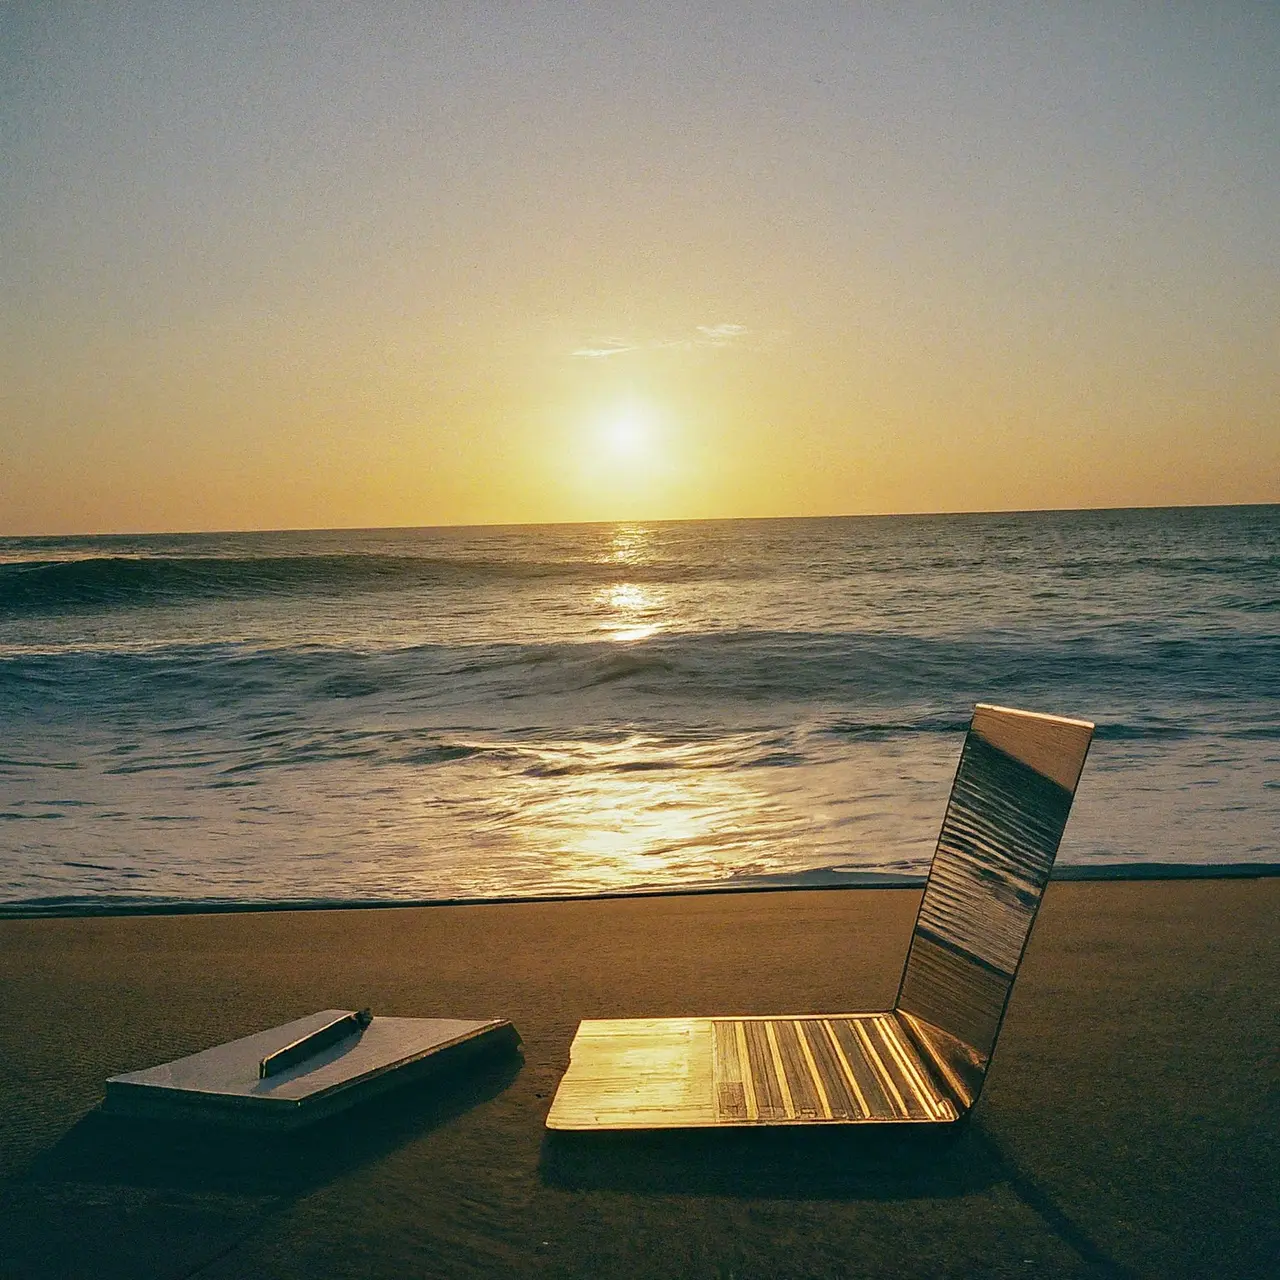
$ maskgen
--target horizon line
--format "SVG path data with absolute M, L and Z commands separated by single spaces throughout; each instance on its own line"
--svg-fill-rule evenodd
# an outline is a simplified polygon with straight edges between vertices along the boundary
M 0 533 L 0 540 L 25 540 L 70 538 L 219 536 L 241 534 L 431 531 L 441 530 L 520 529 L 636 525 L 843 520 L 861 520 L 973 516 L 1105 513 L 1187 510 L 1240 509 L 1280 506 L 1280 500 L 1252 502 L 1163 503 L 1086 507 L 979 508 L 919 511 L 884 511 L 798 515 L 675 517 L 652 519 L 637 517 L 586 520 L 464 522 L 412 525 L 359 525 L 254 527 L 248 526 L 211 529 L 106 529 L 40 533 Z

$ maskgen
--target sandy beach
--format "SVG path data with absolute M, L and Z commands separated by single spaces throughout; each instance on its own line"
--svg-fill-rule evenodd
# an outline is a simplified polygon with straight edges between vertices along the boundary
M 789 1276 L 1266 1275 L 1278 1248 L 1272 1196 L 1276 1179 L 1275 992 L 1280 881 L 1260 880 L 1054 884 L 1050 888 L 974 1123 L 950 1145 L 918 1147 L 839 1141 L 548 1141 L 542 1124 L 580 1017 L 687 1013 L 789 1013 L 879 1008 L 891 1003 L 919 894 L 908 890 L 800 892 L 375 910 L 0 921 L 0 1276 L 630 1275 Z M 113 1122 L 96 1113 L 104 1079 L 322 1008 L 366 1005 L 388 1015 L 510 1016 L 524 1040 L 524 1062 L 494 1063 L 470 1080 L 382 1100 L 292 1141 L 205 1137 Z

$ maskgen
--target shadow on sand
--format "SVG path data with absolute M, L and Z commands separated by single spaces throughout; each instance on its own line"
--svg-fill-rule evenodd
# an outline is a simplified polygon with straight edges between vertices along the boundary
M 28 1168 L 23 1181 L 95 1183 L 250 1196 L 299 1196 L 375 1160 L 498 1095 L 514 1080 L 523 1062 L 518 1056 L 475 1063 L 466 1075 L 445 1077 L 432 1089 L 400 1088 L 291 1134 L 258 1133 L 191 1124 L 118 1118 L 99 1111 L 92 1111 Z
M 640 1194 L 673 1194 L 800 1199 L 890 1199 L 921 1196 L 942 1197 L 966 1194 L 1003 1180 L 987 1148 L 969 1126 L 957 1125 L 944 1131 L 897 1133 L 886 1130 L 854 1133 L 846 1128 L 817 1127 L 593 1133 L 547 1132 L 542 1145 L 542 1176 L 549 1185 L 572 1190 L 604 1189 Z
M 1005 1185 L 1099 1275 L 1125 1280 L 1132 1274 L 1104 1253 L 1039 1184 L 1020 1167 L 980 1123 L 964 1121 L 945 1130 L 900 1132 L 888 1128 L 871 1132 L 826 1128 L 707 1130 L 624 1133 L 547 1133 L 542 1148 L 542 1177 L 548 1185 L 577 1191 L 594 1189 L 639 1194 L 882 1201 L 945 1198 L 966 1195 L 999 1185 Z
M 124 1119 L 94 1111 L 80 1121 L 15 1180 L 0 1186 L 0 1216 L 7 1224 L 0 1273 L 32 1277 L 189 1276 L 234 1249 L 274 1214 L 304 1195 L 376 1161 L 503 1092 L 521 1070 L 521 1058 L 508 1056 L 475 1063 L 465 1075 L 443 1079 L 433 1089 L 398 1089 L 293 1134 L 263 1134 L 187 1124 Z

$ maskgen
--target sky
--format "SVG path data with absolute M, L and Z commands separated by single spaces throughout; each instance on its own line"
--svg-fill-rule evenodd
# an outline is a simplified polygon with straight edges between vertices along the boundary
M 1272 3 L 1131 4 L 579 3 L 65 3 L 0 0 L 0 534 L 458 524 L 1280 502 L 1280 7 Z

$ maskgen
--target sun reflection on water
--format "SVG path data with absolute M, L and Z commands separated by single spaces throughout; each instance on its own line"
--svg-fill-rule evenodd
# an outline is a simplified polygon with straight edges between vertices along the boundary
M 607 559 L 616 563 L 631 565 L 646 563 L 653 559 L 651 547 L 653 539 L 653 530 L 643 525 L 635 524 L 617 525 L 613 532 Z
M 607 639 L 621 642 L 642 640 L 652 636 L 664 628 L 665 603 L 662 594 L 632 583 L 619 583 L 596 592 L 595 601 L 597 608 L 605 610 L 605 617 L 598 626 Z
M 775 802 L 768 792 L 745 783 L 740 772 L 707 768 L 702 745 L 673 745 L 637 735 L 619 743 L 576 744 L 572 750 L 547 748 L 522 776 L 519 801 L 519 840 L 533 852 L 559 863 L 559 879 L 597 891 L 682 880 L 715 879 L 758 865 L 763 835 L 775 849 L 797 838 L 796 818 Z
M 593 598 L 594 612 L 603 616 L 597 627 L 607 639 L 619 642 L 632 642 L 646 639 L 665 629 L 668 625 L 666 596 L 664 592 L 630 581 L 620 581 L 596 591 Z M 642 525 L 620 525 L 614 529 L 606 559 L 607 563 L 638 567 L 652 561 L 652 530 Z

